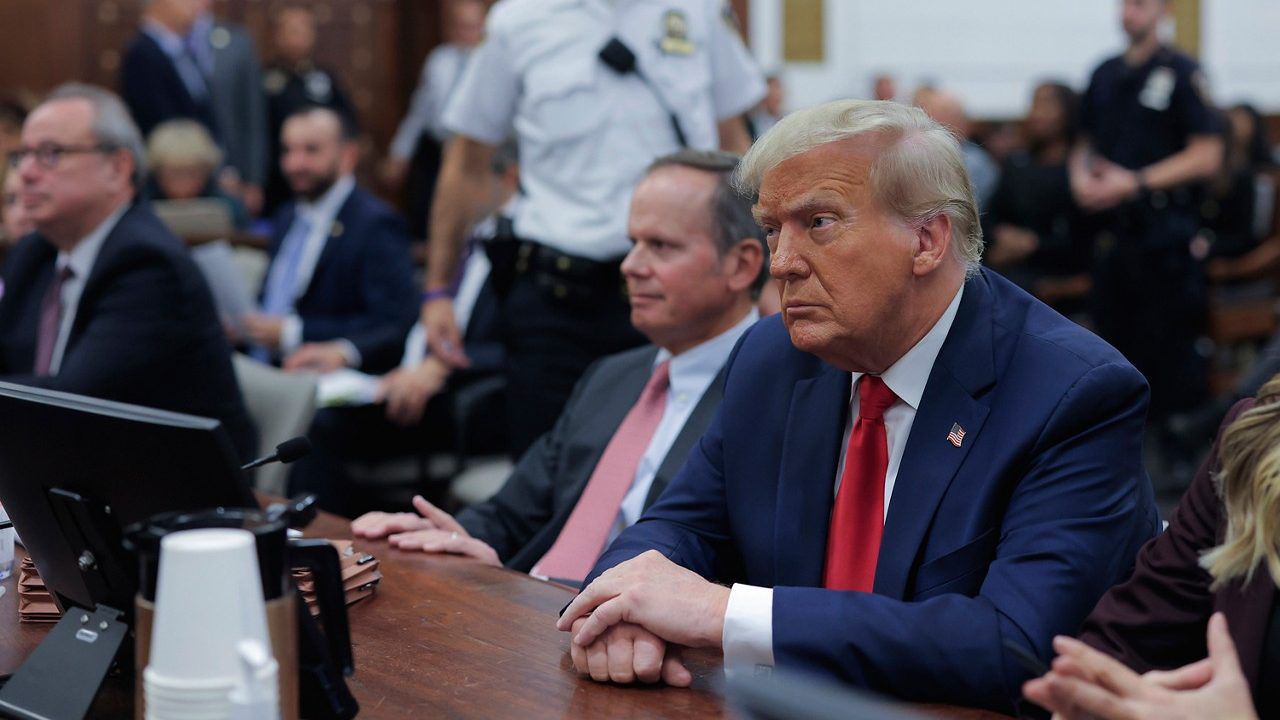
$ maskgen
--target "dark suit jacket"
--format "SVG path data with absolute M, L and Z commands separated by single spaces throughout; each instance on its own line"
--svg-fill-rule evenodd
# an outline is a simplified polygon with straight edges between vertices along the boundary
M 157 125 L 166 121 L 179 118 L 195 119 L 209 129 L 214 138 L 220 137 L 209 99 L 195 100 L 190 93 L 170 58 L 153 38 L 145 32 L 138 32 L 126 50 L 121 65 L 121 94 L 145 139 Z
M 995 274 L 984 270 L 968 280 L 954 323 L 934 363 L 907 441 L 886 519 L 873 593 L 831 591 L 821 587 L 833 491 L 850 397 L 851 376 L 794 347 L 779 316 L 767 318 L 748 331 L 726 367 L 725 397 L 717 418 L 658 502 L 606 550 L 593 574 L 654 548 L 707 578 L 773 587 L 773 652 L 778 668 L 814 671 L 900 697 L 1012 710 L 1027 674 L 1001 645 L 1010 639 L 1048 661 L 1052 636 L 1074 630 L 1107 588 L 1128 574 L 1140 545 L 1157 531 L 1157 514 L 1140 455 L 1148 392 L 1142 377 L 1117 351 Z M 966 432 L 958 448 L 947 439 L 954 424 Z
M 256 433 L 246 412 L 232 368 L 229 348 L 205 281 L 184 247 L 144 205 L 135 205 L 125 212 L 104 242 L 84 286 L 58 375 L 36 378 L 32 373 L 41 303 L 54 272 L 56 249 L 36 233 L 23 238 L 7 257 L 4 274 L 5 291 L 0 301 L 0 374 L 9 381 L 219 419 L 226 426 L 241 457 L 249 460 L 256 449 Z
M 355 345 L 362 357 L 361 370 L 376 373 L 391 369 L 399 363 L 407 334 L 417 317 L 419 307 L 407 232 L 400 216 L 387 205 L 357 186 L 340 209 L 306 290 L 296 302 L 295 310 L 302 320 L 302 339 L 306 342 L 346 339 Z M 273 264 L 295 215 L 296 205 L 290 202 L 277 216 L 270 251 Z
M 252 39 L 244 29 L 236 25 L 217 21 L 207 39 L 212 48 L 214 61 L 210 90 L 214 101 L 213 112 L 222 135 L 225 163 L 238 171 L 244 181 L 262 187 L 267 179 L 268 164 L 271 160 L 268 140 L 266 97 L 262 87 L 262 71 Z
M 1220 610 L 1225 615 L 1246 676 L 1257 697 L 1265 633 L 1278 589 L 1264 566 L 1247 585 L 1240 579 L 1213 593 L 1211 575 L 1199 565 L 1200 554 L 1220 544 L 1226 532 L 1224 510 L 1213 475 L 1221 468 L 1217 444 L 1173 513 L 1167 530 L 1143 547 L 1132 578 L 1107 592 L 1086 620 L 1080 638 L 1087 643 L 1114 656 L 1139 672 L 1179 667 L 1207 657 L 1206 628 L 1211 614 Z M 1223 422 L 1223 429 L 1255 403 L 1251 398 L 1238 403 Z
M 527 572 L 549 550 L 569 517 L 606 447 L 652 375 L 657 349 L 650 345 L 603 358 L 592 365 L 576 385 L 569 402 L 553 428 L 527 450 L 504 486 L 491 500 L 460 512 L 457 518 L 469 533 L 492 545 L 508 567 Z M 710 423 L 722 398 L 723 371 L 709 386 L 676 439 L 657 472 L 645 504 L 651 505 L 682 465 L 694 445 Z

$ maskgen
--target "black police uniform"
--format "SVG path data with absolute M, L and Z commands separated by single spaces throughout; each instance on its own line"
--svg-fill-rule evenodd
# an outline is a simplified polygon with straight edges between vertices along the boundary
M 294 112 L 307 106 L 318 106 L 330 108 L 354 121 L 356 116 L 354 107 L 333 73 L 313 65 L 291 67 L 278 64 L 269 67 L 264 73 L 264 89 L 267 97 L 269 142 L 271 165 L 267 185 L 264 191 L 264 217 L 269 217 L 279 205 L 293 196 L 280 168 L 281 151 L 282 147 L 280 135 L 285 119 Z
M 1149 191 L 1097 217 L 1100 230 L 1095 247 L 1093 314 L 1098 332 L 1144 373 L 1152 388 L 1151 416 L 1157 418 L 1201 402 L 1207 387 L 1207 362 L 1194 347 L 1207 318 L 1203 270 L 1190 253 L 1190 243 L 1198 226 L 1199 186 L 1188 185 L 1165 191 Z M 1191 57 L 1163 46 L 1144 63 L 1130 67 L 1121 56 L 1110 59 L 1096 69 L 1081 103 L 1081 128 L 1099 155 L 1126 168 L 1138 170 L 1183 150 L 1192 136 L 1221 133 L 1220 121 L 1204 95 L 1198 64 Z

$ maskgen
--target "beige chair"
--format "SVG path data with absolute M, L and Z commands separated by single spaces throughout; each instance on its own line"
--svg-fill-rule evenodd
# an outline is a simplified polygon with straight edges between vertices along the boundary
M 450 498 L 461 508 L 481 503 L 487 500 L 500 490 L 514 470 L 514 464 L 504 456 L 492 456 L 471 461 L 464 470 L 455 477 L 450 486 Z
M 311 373 L 287 373 L 237 352 L 233 357 L 233 365 L 249 413 L 257 425 L 259 436 L 259 456 L 270 454 L 280 442 L 306 433 L 316 410 L 316 376 Z M 260 491 L 282 496 L 285 492 L 288 467 L 275 463 L 257 469 L 255 487 Z

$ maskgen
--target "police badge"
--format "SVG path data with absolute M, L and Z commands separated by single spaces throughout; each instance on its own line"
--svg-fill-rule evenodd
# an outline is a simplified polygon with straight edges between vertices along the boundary
M 694 52 L 695 46 L 689 39 L 687 18 L 684 13 L 678 10 L 669 10 L 663 16 L 662 20 L 664 36 L 658 43 L 658 47 L 664 54 L 688 56 Z

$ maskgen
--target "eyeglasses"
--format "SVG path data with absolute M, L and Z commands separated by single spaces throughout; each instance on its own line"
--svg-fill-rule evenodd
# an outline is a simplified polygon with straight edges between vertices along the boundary
M 11 151 L 7 155 L 7 161 L 10 169 L 17 169 L 26 156 L 33 156 L 38 164 L 44 169 L 55 169 L 65 155 L 96 153 L 107 153 L 118 149 L 115 145 L 103 144 L 76 146 L 68 146 L 55 143 L 44 143 L 34 148 L 26 147 Z

